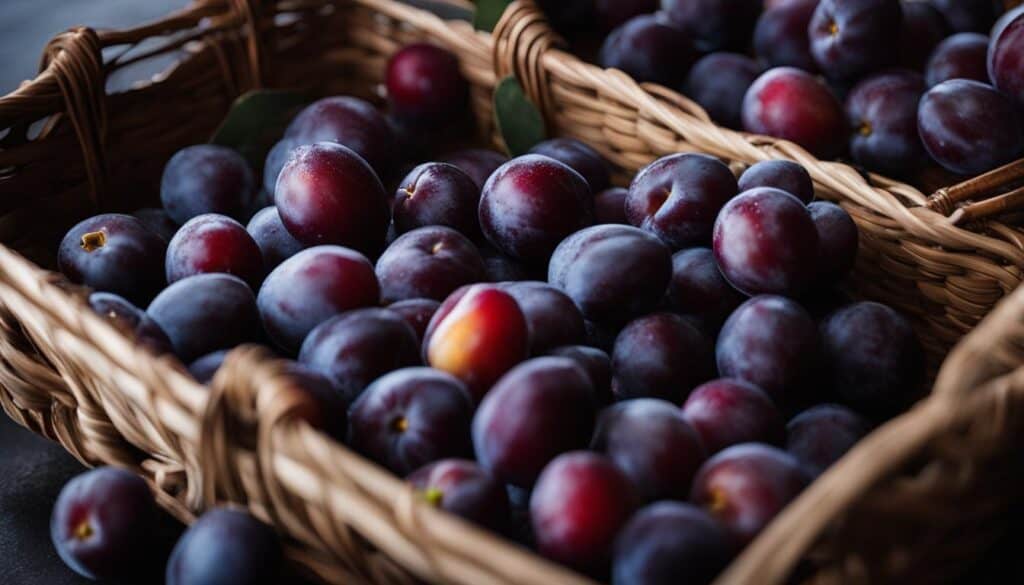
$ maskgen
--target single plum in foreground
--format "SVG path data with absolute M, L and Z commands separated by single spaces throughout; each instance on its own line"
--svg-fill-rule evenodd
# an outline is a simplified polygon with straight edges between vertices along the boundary
M 158 512 L 152 493 L 144 480 L 128 471 L 111 467 L 101 467 L 86 472 L 72 479 L 61 491 L 54 506 L 50 522 L 50 535 L 56 550 L 63 561 L 77 573 L 90 579 L 103 579 L 132 575 L 149 556 Z
M 422 351 L 424 360 L 429 366 L 450 373 L 466 383 L 477 404 L 496 381 L 509 370 L 528 356 L 529 346 L 529 326 L 517 300 L 508 293 L 493 285 L 472 285 L 458 289 L 444 301 L 433 317 L 423 338 Z
M 473 405 L 468 391 L 460 381 L 449 374 L 423 367 L 398 370 L 385 375 L 372 383 L 351 406 L 348 442 L 355 450 L 382 464 L 396 474 L 405 475 L 427 464 L 449 457 L 463 457 L 471 454 L 470 427 Z
M 524 488 L 531 487 L 542 470 L 553 458 L 567 451 L 586 448 L 590 440 L 595 418 L 594 392 L 589 376 L 575 361 L 559 357 L 542 357 L 527 361 L 513 369 L 500 380 L 484 398 L 473 420 L 473 443 L 478 461 L 501 481 Z
M 724 569 L 732 557 L 735 548 L 728 535 L 718 522 L 701 509 L 689 504 L 670 502 L 656 502 L 638 511 L 621 530 L 615 541 L 612 578 L 612 585 L 676 585 L 680 583 L 691 585 L 707 585 Z
M 693 477 L 706 457 L 699 435 L 685 419 L 677 406 L 669 402 L 657 399 L 639 398 L 618 403 L 604 410 L 599 417 L 591 447 L 595 451 L 605 454 L 630 478 L 643 502 L 650 502 L 665 499 L 685 500 L 688 496 Z
M 530 514 L 539 553 L 544 556 L 589 574 L 598 576 L 606 574 L 610 566 L 614 540 L 637 506 L 638 500 L 630 480 L 608 458 L 594 453 L 577 451 L 561 455 L 544 469 L 530 498 Z
M 750 543 L 769 522 L 807 486 L 810 478 L 796 459 L 785 451 L 757 443 L 748 443 L 731 447 L 709 459 L 701 468 L 694 482 L 691 501 L 715 517 L 728 532 L 738 548 Z

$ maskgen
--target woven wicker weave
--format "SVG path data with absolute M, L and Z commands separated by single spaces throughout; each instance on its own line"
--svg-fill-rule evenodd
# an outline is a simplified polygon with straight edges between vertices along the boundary
M 700 109 L 677 94 L 581 63 L 561 51 L 532 2 L 514 3 L 491 38 L 463 22 L 442 20 L 426 11 L 388 0 L 203 0 L 156 23 L 122 31 L 72 30 L 53 39 L 45 53 L 39 77 L 0 101 L 0 162 L 0 376 L 0 404 L 20 424 L 58 441 L 85 464 L 110 463 L 131 467 L 152 481 L 162 505 L 183 520 L 220 501 L 244 505 L 288 535 L 289 556 L 308 573 L 333 583 L 411 583 L 414 579 L 465 584 L 588 583 L 584 579 L 419 502 L 402 482 L 296 420 L 304 405 L 277 363 L 256 347 L 235 350 L 208 389 L 195 384 L 175 360 L 150 356 L 84 307 L 83 292 L 37 266 L 52 267 L 58 238 L 73 221 L 98 210 L 128 210 L 154 204 L 161 167 L 176 149 L 208 138 L 237 94 L 256 87 L 303 87 L 319 94 L 351 93 L 374 99 L 387 56 L 407 42 L 424 39 L 455 51 L 472 86 L 474 110 L 484 135 L 493 136 L 489 99 L 496 79 L 514 72 L 544 113 L 553 132 L 579 137 L 595 145 L 621 168 L 620 179 L 663 153 L 694 150 L 719 155 L 740 166 L 771 157 L 789 157 L 808 166 L 822 194 L 841 203 L 855 216 L 864 238 L 856 279 L 859 292 L 913 313 L 934 362 L 1021 281 L 1023 233 L 993 220 L 964 230 L 928 208 L 923 193 L 879 177 L 868 180 L 848 166 L 817 161 L 795 146 L 717 129 Z M 1024 348 L 1024 292 L 1007 299 L 994 318 L 975 330 L 947 363 L 931 399 L 867 439 L 792 505 L 721 578 L 722 583 L 782 583 L 798 564 L 821 581 L 949 577 L 1000 531 L 1000 509 L 1020 483 L 1003 463 L 1013 446 L 1008 440 L 1020 429 L 1024 373 L 1014 371 Z M 115 79 L 131 79 L 133 65 L 171 57 L 175 67 L 109 96 L 103 89 Z

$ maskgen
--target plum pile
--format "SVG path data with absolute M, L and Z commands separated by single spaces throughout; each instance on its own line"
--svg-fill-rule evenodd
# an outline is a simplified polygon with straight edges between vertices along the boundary
M 800 145 L 819 158 L 847 158 L 869 170 L 912 180 L 935 163 L 955 175 L 975 175 L 1024 156 L 1024 35 L 1024 9 L 1019 7 L 999 17 L 1001 3 L 984 0 L 767 0 L 626 0 L 611 2 L 576 0 L 569 2 L 540 2 L 558 31 L 573 42 L 585 57 L 588 46 L 601 45 L 596 60 L 601 66 L 623 70 L 640 82 L 654 82 L 679 91 L 701 105 L 716 122 L 731 128 L 787 139 Z
M 571 139 L 552 139 L 511 160 L 493 151 L 469 150 L 410 160 L 391 147 L 393 122 L 431 130 L 457 114 L 465 87 L 450 53 L 416 44 L 397 53 L 388 71 L 389 113 L 349 96 L 326 97 L 301 111 L 267 158 L 263 176 L 275 204 L 255 211 L 255 173 L 223 148 L 192 146 L 171 158 L 163 179 L 164 210 L 94 216 L 71 229 L 60 246 L 61 268 L 69 279 L 94 288 L 92 308 L 152 352 L 176 355 L 201 384 L 214 379 L 227 351 L 246 342 L 266 345 L 283 358 L 316 407 L 306 420 L 414 485 L 426 502 L 536 549 L 542 555 L 599 579 L 625 584 L 708 582 L 806 486 L 878 423 L 907 409 L 924 390 L 923 351 L 906 317 L 879 303 L 846 301 L 839 291 L 855 264 L 858 229 L 841 206 L 815 199 L 815 187 L 804 167 L 788 161 L 759 162 L 738 174 L 716 157 L 690 153 L 662 157 L 639 172 L 627 188 L 611 185 L 611 165 L 592 147 Z M 281 553 L 272 530 L 240 512 L 216 509 L 200 519 L 178 543 L 167 569 L 168 583 L 256 583 L 277 571 Z M 149 508 L 148 492 L 130 473 L 107 471 L 111 483 L 90 482 L 57 503 L 53 538 L 68 564 L 89 575 L 107 574 L 111 555 L 145 540 L 142 525 L 125 527 L 117 507 Z M 756 16 L 695 23 L 696 47 L 735 47 L 755 24 Z M 784 91 L 792 78 L 830 96 L 824 85 L 798 69 L 779 69 Z M 839 106 L 817 112 L 841 125 Z M 910 88 L 903 77 L 883 83 Z

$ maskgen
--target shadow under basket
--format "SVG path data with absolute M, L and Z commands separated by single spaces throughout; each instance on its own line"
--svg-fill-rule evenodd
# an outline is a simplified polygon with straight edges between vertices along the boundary
M 591 581 L 423 503 L 407 484 L 298 420 L 305 403 L 280 363 L 259 347 L 235 349 L 208 388 L 198 385 L 171 357 L 155 358 L 87 309 L 84 292 L 50 271 L 60 236 L 76 221 L 98 211 L 128 211 L 156 204 L 161 168 L 176 149 L 208 140 L 237 95 L 258 87 L 302 88 L 312 95 L 351 94 L 376 100 L 387 56 L 411 41 L 430 41 L 457 54 L 469 82 L 481 143 L 496 141 L 490 100 L 497 80 L 514 74 L 545 117 L 550 134 L 572 136 L 590 143 L 616 165 L 620 182 L 660 155 L 700 151 L 726 159 L 737 169 L 764 159 L 789 158 L 807 166 L 820 196 L 843 204 L 861 228 L 862 248 L 852 285 L 859 295 L 891 304 L 911 315 L 934 365 L 969 331 L 944 364 L 931 397 L 870 435 L 791 504 L 720 576 L 718 583 L 943 581 L 963 571 L 1004 528 L 1006 508 L 1021 488 L 1020 467 L 1013 458 L 1024 423 L 1024 291 L 1008 296 L 983 323 L 998 302 L 1018 286 L 1024 261 L 1024 231 L 991 217 L 958 224 L 934 209 L 980 193 L 949 190 L 939 205 L 914 188 L 837 163 L 818 161 L 793 144 L 719 129 L 690 101 L 659 86 L 637 84 L 620 72 L 601 70 L 557 49 L 557 40 L 532 2 L 515 2 L 491 36 L 418 7 L 387 0 L 202 0 L 160 21 L 128 30 L 96 31 L 81 27 L 59 35 L 46 47 L 39 76 L 0 101 L 0 403 L 11 419 L 60 443 L 85 464 L 115 464 L 146 476 L 163 506 L 184 522 L 216 503 L 242 505 L 280 530 L 294 566 L 311 577 L 335 583 L 582 584 Z M 154 77 L 134 79 L 138 67 L 168 62 Z M 1004 191 L 1009 171 L 981 185 Z M 441 2 L 449 13 L 464 3 Z

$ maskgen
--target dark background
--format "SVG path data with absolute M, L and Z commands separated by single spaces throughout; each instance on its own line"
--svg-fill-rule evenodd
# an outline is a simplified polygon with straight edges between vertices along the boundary
M 0 582 L 9 585 L 67 585 L 93 583 L 76 575 L 64 566 L 54 551 L 49 538 L 48 527 L 51 506 L 64 483 L 84 469 L 60 447 L 17 426 L 4 415 L 0 414 Z M 99 28 L 128 26 L 157 18 L 172 9 L 184 5 L 187 0 L 0 0 L 0 96 L 14 90 L 24 80 L 32 78 L 37 72 L 39 56 L 46 43 L 54 34 L 74 25 L 83 24 Z M 962 583 L 1024 582 L 1024 569 L 1009 537 L 980 562 L 976 570 Z M 132 584 L 159 583 L 161 567 L 153 566 L 153 574 L 133 580 Z M 884 527 L 880 527 L 879 537 L 884 539 Z

